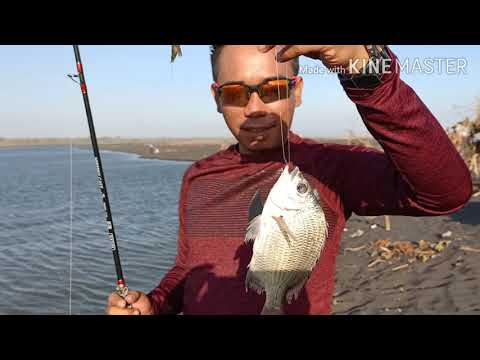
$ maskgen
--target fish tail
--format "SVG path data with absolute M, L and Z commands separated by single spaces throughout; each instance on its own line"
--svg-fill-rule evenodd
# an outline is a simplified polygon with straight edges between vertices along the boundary
M 261 315 L 284 315 L 284 312 L 279 308 L 273 308 L 265 306 L 264 306 L 261 312 Z
M 280 300 L 284 297 L 281 295 L 285 292 L 281 291 L 278 291 L 272 292 L 270 288 L 266 290 L 266 299 L 265 303 L 261 312 L 261 315 L 284 315 L 284 313 L 282 309 L 283 307 L 282 300 Z

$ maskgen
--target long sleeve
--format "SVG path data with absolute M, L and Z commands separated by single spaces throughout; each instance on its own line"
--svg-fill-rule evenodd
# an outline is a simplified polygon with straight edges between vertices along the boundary
M 391 73 L 383 74 L 383 83 L 372 89 L 362 89 L 344 88 L 347 95 L 355 104 L 366 127 L 383 148 L 384 153 L 374 150 L 361 147 L 352 147 L 342 154 L 342 187 L 343 199 L 346 212 L 354 212 L 360 215 L 379 215 L 384 214 L 417 216 L 440 215 L 454 212 L 462 207 L 472 195 L 472 180 L 466 164 L 456 150 L 441 125 L 417 95 L 412 88 L 400 79 L 397 57 L 388 49 L 392 60 Z
M 187 259 L 189 246 L 185 234 L 185 225 L 184 221 L 185 215 L 185 202 L 188 189 L 188 169 L 183 177 L 179 203 L 179 228 L 177 244 L 177 254 L 174 266 L 164 275 L 158 286 L 147 295 L 152 302 L 154 309 L 154 313 L 158 315 L 163 314 L 177 314 L 181 312 L 183 307 L 183 300 L 184 282 L 189 270 L 187 264 Z

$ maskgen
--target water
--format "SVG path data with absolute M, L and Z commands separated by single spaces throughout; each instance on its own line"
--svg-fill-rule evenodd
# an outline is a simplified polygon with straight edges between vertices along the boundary
M 72 236 L 72 269 L 71 314 L 103 314 L 108 296 L 113 289 L 116 279 L 114 266 L 93 156 L 91 150 L 73 148 L 70 164 L 70 146 L 7 148 L 0 150 L 0 288 L 0 314 L 70 314 L 70 253 Z M 130 288 L 147 292 L 157 285 L 164 274 L 175 262 L 178 223 L 178 199 L 183 173 L 191 163 L 142 159 L 134 155 L 106 151 L 101 153 L 124 275 Z

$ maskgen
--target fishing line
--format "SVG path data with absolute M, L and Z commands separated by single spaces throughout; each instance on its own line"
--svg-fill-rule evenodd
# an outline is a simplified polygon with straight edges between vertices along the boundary
M 291 129 L 287 128 L 287 137 L 288 155 L 288 162 L 289 164 L 291 160 L 290 145 L 290 140 L 289 138 L 290 130 Z M 290 94 L 289 92 L 290 88 L 291 87 L 287 86 L 287 100 L 285 104 L 286 110 L 286 115 L 288 112 L 288 107 Z M 284 68 L 285 66 L 284 73 L 286 77 L 288 64 L 286 63 L 284 63 Z
M 280 110 L 280 127 L 281 135 L 282 153 L 285 164 L 288 165 L 285 152 L 284 140 L 283 131 L 282 114 L 281 107 Z M 277 84 L 278 96 L 279 102 L 280 100 L 280 96 L 279 77 L 278 65 L 277 54 L 278 56 L 276 46 L 274 46 L 275 56 L 275 60 L 274 58 L 276 70 Z
M 70 137 L 70 244 L 69 267 L 69 315 L 72 315 L 72 270 L 73 248 L 73 191 L 73 154 L 72 137 Z

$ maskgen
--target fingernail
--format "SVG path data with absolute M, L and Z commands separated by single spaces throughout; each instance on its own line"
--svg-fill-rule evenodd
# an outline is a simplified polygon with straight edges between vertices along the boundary
M 266 45 L 260 45 L 257 47 L 259 51 L 264 52 L 266 49 L 267 48 Z
M 140 312 L 137 310 L 135 310 L 134 313 L 134 315 L 140 315 Z

